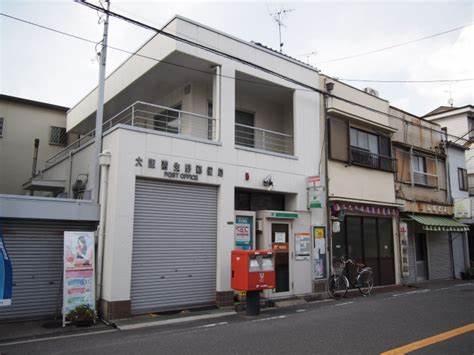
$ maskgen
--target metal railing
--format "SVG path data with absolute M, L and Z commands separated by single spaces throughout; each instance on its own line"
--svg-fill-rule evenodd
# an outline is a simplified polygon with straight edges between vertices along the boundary
M 436 175 L 418 171 L 414 171 L 413 174 L 414 184 L 427 186 L 430 187 L 437 187 L 438 185 L 438 176 Z
M 138 101 L 127 107 L 103 123 L 103 131 L 108 130 L 118 124 L 128 125 L 165 133 L 166 134 L 187 137 L 207 141 L 217 141 L 217 126 L 215 118 L 174 108 L 144 102 Z M 50 166 L 67 157 L 69 153 L 83 146 L 94 138 L 95 134 L 95 129 L 82 136 L 46 161 L 46 165 Z
M 293 154 L 293 137 L 292 135 L 251 126 L 237 123 L 235 125 L 235 144 L 239 146 L 258 149 L 283 154 Z
M 350 149 L 350 159 L 351 163 L 375 169 L 391 172 L 395 172 L 395 159 L 386 156 L 375 154 L 363 149 L 357 147 L 351 146 Z

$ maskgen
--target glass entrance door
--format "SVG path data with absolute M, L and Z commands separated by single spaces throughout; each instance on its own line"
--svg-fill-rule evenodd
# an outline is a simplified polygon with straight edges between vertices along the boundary
M 427 280 L 428 275 L 427 274 L 427 260 L 426 237 L 426 233 L 417 233 L 415 236 L 416 261 L 416 276 L 417 280 Z
M 290 281 L 289 258 L 289 224 L 279 223 L 272 223 L 271 235 L 272 241 L 272 248 L 274 252 L 276 285 L 275 292 L 280 293 L 290 291 Z

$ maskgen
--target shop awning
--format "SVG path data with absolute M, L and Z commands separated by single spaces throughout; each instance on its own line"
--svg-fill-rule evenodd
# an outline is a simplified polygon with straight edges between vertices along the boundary
M 422 224 L 424 230 L 429 231 L 437 231 L 460 232 L 469 231 L 469 226 L 464 224 L 457 221 L 452 218 L 440 216 L 415 215 L 411 215 L 410 218 L 419 223 Z

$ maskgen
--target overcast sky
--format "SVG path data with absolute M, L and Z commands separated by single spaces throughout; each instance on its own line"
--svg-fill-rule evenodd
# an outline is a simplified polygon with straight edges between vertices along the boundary
M 325 62 L 332 59 L 393 45 L 474 23 L 474 1 L 418 2 L 349 1 L 293 2 L 200 2 L 122 1 L 112 0 L 110 9 L 156 26 L 162 26 L 176 13 L 248 41 L 257 41 L 274 48 L 278 48 L 278 33 L 276 25 L 269 14 L 280 8 L 294 9 L 284 20 L 286 26 L 283 30 L 284 52 L 306 62 L 305 53 L 318 52 L 309 58 L 310 62 L 327 74 L 342 78 L 386 80 L 422 80 L 474 78 L 474 25 L 452 33 L 374 54 L 337 62 Z M 7 94 L 71 107 L 97 84 L 98 69 L 94 45 L 0 17 L 0 92 Z M 99 41 L 102 29 L 96 12 L 71 1 L 18 1 L 0 0 L 1 12 Z M 422 115 L 441 105 L 446 105 L 451 94 L 456 106 L 474 103 L 474 80 L 470 82 L 423 84 L 350 83 L 361 88 L 369 86 L 379 91 L 381 97 L 390 100 L 391 104 L 416 114 Z M 153 33 L 112 18 L 110 29 L 110 45 L 134 51 Z M 111 50 L 108 55 L 108 73 L 124 60 L 128 55 Z

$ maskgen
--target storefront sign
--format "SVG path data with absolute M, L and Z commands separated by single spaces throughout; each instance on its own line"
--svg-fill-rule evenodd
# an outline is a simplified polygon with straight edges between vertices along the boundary
M 1 224 L 0 226 L 0 306 L 10 306 L 12 302 L 12 266 L 11 261 L 9 257 L 3 240 Z
M 308 200 L 308 208 L 322 208 L 322 202 L 324 199 L 323 193 L 323 189 L 321 185 L 321 181 L 320 176 L 311 176 L 307 178 Z
M 454 202 L 454 217 L 457 218 L 471 218 L 471 202 L 470 198 L 467 198 L 463 199 L 456 199 Z
M 362 204 L 349 202 L 334 202 L 331 207 L 333 215 L 337 216 L 342 213 L 345 214 L 351 213 L 356 214 L 362 214 L 380 216 L 385 216 L 389 217 L 394 216 L 398 216 L 399 212 L 397 208 L 387 206 L 371 205 Z
M 453 215 L 453 207 L 451 206 L 431 204 L 430 203 L 416 202 L 405 201 L 405 205 L 404 210 L 405 212 L 422 213 L 428 214 L 445 215 Z
M 69 312 L 80 305 L 87 305 L 95 310 L 95 295 L 94 266 L 94 232 L 64 232 L 64 271 L 63 278 L 64 282 L 63 287 L 63 327 L 66 322 L 66 317 Z
M 254 218 L 253 216 L 241 215 L 236 215 L 235 220 L 234 228 L 235 234 L 235 249 L 250 250 L 253 248 L 253 238 Z
M 409 267 L 408 244 L 408 226 L 406 222 L 400 222 L 399 225 L 400 244 L 401 260 L 402 277 L 407 278 L 409 275 Z
M 314 226 L 313 229 L 313 274 L 314 279 L 320 279 L 325 278 L 326 274 L 326 247 L 325 232 L 325 228 L 323 227 Z
M 295 239 L 295 254 L 296 260 L 309 260 L 309 259 L 311 252 L 311 240 L 310 233 L 306 232 L 303 232 L 299 233 L 295 233 L 294 237 Z

